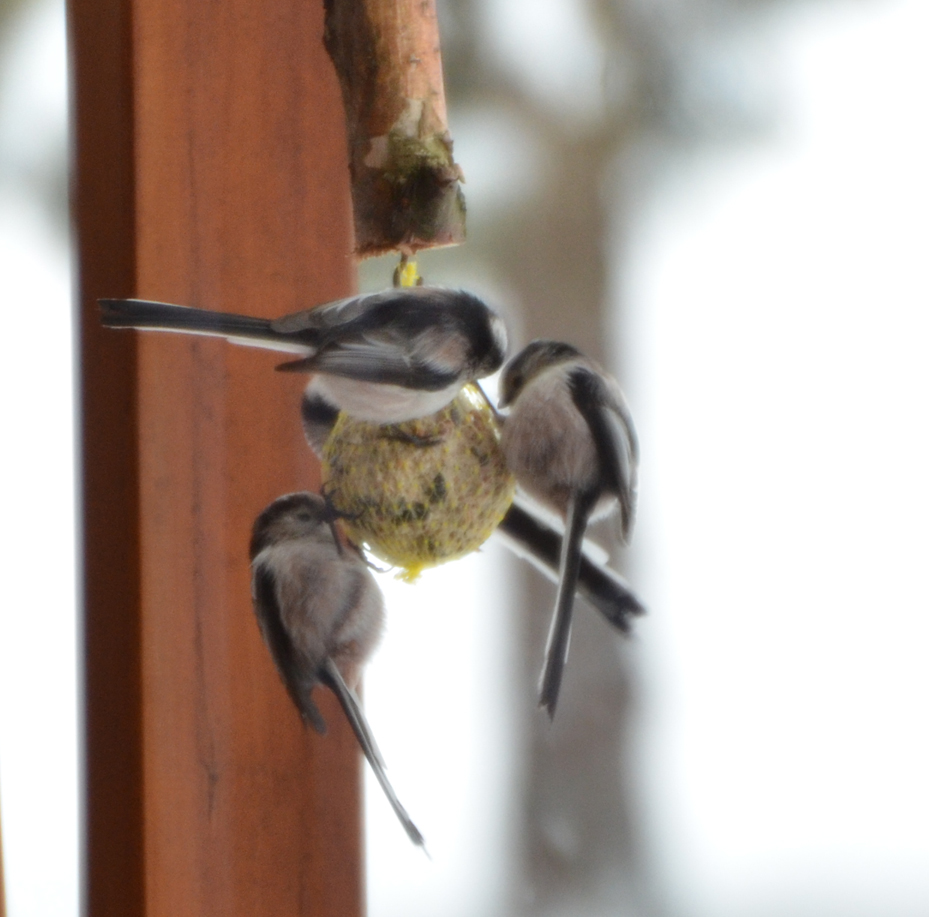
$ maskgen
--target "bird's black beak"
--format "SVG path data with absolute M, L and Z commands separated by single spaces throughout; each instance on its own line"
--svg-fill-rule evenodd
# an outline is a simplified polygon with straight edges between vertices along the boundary
M 338 552 L 340 556 L 344 556 L 344 547 L 341 532 L 337 524 L 341 516 L 324 487 L 323 487 L 320 492 L 324 502 L 324 508 L 323 521 L 328 525 Z

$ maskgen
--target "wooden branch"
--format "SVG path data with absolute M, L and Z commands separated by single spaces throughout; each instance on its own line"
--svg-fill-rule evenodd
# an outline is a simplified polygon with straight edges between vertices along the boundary
M 338 75 L 346 112 L 357 254 L 365 256 L 398 250 L 408 255 L 425 248 L 456 244 L 465 240 L 465 204 L 459 183 L 463 175 L 454 160 L 447 121 L 435 0 L 326 0 L 325 43 Z
M 301 435 L 299 407 L 301 380 L 274 373 L 274 356 L 206 340 L 101 329 L 97 297 L 134 295 L 274 316 L 353 292 L 347 156 L 338 87 L 322 45 L 322 7 L 304 0 L 68 0 L 75 132 L 75 207 L 79 266 L 82 440 L 85 786 L 84 913 L 98 917 L 278 917 L 356 917 L 363 911 L 358 748 L 335 702 L 320 692 L 330 734 L 320 738 L 304 730 L 262 642 L 251 608 L 248 545 L 252 521 L 277 495 L 312 487 L 318 479 Z

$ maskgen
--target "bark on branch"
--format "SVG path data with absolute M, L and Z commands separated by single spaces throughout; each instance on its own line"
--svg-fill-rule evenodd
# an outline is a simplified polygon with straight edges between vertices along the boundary
M 420 249 L 461 243 L 465 234 L 465 207 L 460 185 L 462 174 L 452 155 L 452 141 L 448 131 L 435 0 L 325 0 L 325 44 L 339 77 L 346 114 L 357 253 L 365 257 L 395 250 L 411 255 Z

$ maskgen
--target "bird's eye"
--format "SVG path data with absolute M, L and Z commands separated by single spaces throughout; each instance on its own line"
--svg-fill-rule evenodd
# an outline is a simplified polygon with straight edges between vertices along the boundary
M 296 514 L 296 517 L 299 521 L 308 522 L 312 521 L 312 515 L 307 511 L 301 511 Z

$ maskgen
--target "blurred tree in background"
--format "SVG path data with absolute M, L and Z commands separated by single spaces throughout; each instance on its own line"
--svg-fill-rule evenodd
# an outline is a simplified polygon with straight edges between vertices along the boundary
M 627 235 L 639 208 L 676 163 L 705 147 L 744 142 L 773 126 L 771 75 L 764 53 L 764 22 L 788 0 L 540 0 L 446 0 L 440 7 L 451 128 L 465 177 L 490 175 L 484 187 L 464 185 L 470 204 L 467 246 L 428 258 L 457 279 L 481 275 L 521 311 L 509 317 L 517 347 L 538 336 L 570 341 L 600 361 L 625 383 L 621 277 Z M 635 706 L 634 653 L 583 607 L 575 617 L 571 659 L 555 723 L 536 713 L 526 691 L 514 720 L 525 729 L 519 737 L 516 822 L 510 829 L 518 865 L 511 875 L 507 914 L 662 914 L 665 910 L 641 858 L 635 792 L 629 782 L 628 747 Z M 518 683 L 533 684 L 540 668 L 554 587 L 514 563 L 525 599 L 516 640 Z M 643 443 L 643 474 L 648 475 L 649 447 Z M 598 540 L 610 543 L 611 530 Z

